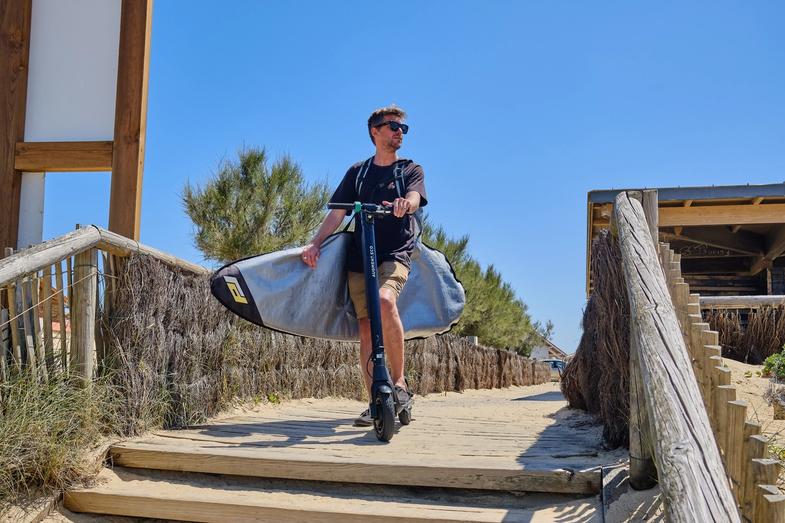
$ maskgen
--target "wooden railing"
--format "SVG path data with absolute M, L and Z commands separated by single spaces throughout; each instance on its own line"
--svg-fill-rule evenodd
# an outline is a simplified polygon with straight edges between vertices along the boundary
M 755 522 L 785 522 L 785 496 L 781 495 L 776 485 L 780 466 L 778 460 L 768 459 L 768 438 L 761 435 L 761 427 L 759 423 L 747 420 L 748 402 L 737 399 L 737 390 L 732 384 L 730 369 L 723 365 L 717 331 L 710 331 L 708 323 L 703 322 L 700 312 L 702 299 L 699 294 L 691 293 L 681 274 L 680 255 L 673 252 L 667 244 L 660 244 L 660 259 L 665 272 L 669 290 L 674 302 L 685 342 L 690 355 L 692 366 L 723 462 L 726 475 L 729 479 L 736 503 L 745 519 Z
M 4 381 L 13 373 L 27 370 L 44 381 L 54 373 L 63 373 L 80 378 L 86 383 L 92 379 L 105 356 L 100 329 L 97 325 L 98 316 L 109 312 L 116 270 L 125 258 L 135 251 L 145 253 L 173 267 L 198 274 L 207 273 L 206 269 L 95 226 L 87 226 L 17 253 L 6 248 L 4 259 L 0 260 L 0 382 Z
M 666 516 L 671 521 L 696 522 L 725 521 L 736 522 L 740 521 L 720 457 L 692 368 L 663 272 L 660 267 L 657 251 L 641 203 L 626 193 L 620 193 L 616 199 L 613 218 L 622 252 L 622 261 L 630 305 L 630 362 L 640 374 L 640 393 L 637 404 L 641 412 L 638 429 L 644 437 L 643 445 L 651 448 L 663 494 Z M 631 419 L 631 439 L 635 422 Z M 631 469 L 631 483 L 636 472 Z
M 655 463 L 668 517 L 671 521 L 740 521 L 740 516 L 754 522 L 785 522 L 785 499 L 775 485 L 779 463 L 767 458 L 767 440 L 760 435 L 761 425 L 746 420 L 746 402 L 736 400 L 736 389 L 731 386 L 730 370 L 723 366 L 717 333 L 701 320 L 700 295 L 692 294 L 681 275 L 680 256 L 656 240 L 656 194 L 622 194 L 616 198 L 613 224 L 619 236 L 631 310 L 631 335 L 630 484 L 644 484 L 653 476 L 646 460 L 650 456 Z

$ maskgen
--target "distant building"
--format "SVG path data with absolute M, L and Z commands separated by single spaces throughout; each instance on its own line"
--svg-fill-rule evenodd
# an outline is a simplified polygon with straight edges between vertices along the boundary
M 541 342 L 532 349 L 530 356 L 533 359 L 541 360 L 552 359 L 557 359 L 564 360 L 568 357 L 567 353 L 545 338 L 541 338 Z

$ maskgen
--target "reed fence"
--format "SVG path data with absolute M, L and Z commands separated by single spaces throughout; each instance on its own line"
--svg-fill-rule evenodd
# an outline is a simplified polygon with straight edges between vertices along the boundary
M 98 317 L 111 309 L 115 275 L 126 257 L 135 252 L 149 254 L 174 268 L 197 274 L 206 274 L 208 270 L 95 226 L 78 227 L 75 231 L 17 253 L 6 247 L 0 266 L 0 379 L 4 381 L 12 374 L 26 370 L 45 383 L 52 374 L 64 374 L 87 384 L 105 362 L 103 334 Z
M 631 373 L 642 376 L 638 387 L 631 386 L 630 448 L 631 456 L 631 482 L 645 483 L 652 475 L 646 464 L 649 458 L 655 463 L 670 519 L 676 521 L 724 521 L 785 522 L 785 499 L 776 486 L 779 462 L 768 457 L 768 441 L 761 433 L 761 425 L 747 419 L 747 402 L 738 400 L 729 368 L 723 365 L 718 332 L 711 330 L 701 315 L 701 296 L 691 292 L 681 273 L 680 255 L 673 252 L 667 244 L 656 242 L 656 205 L 648 211 L 631 194 L 621 193 L 615 203 L 614 220 L 621 242 L 631 304 Z M 656 190 L 641 199 L 656 202 Z M 635 413 L 632 404 L 640 409 Z
M 14 373 L 28 372 L 44 383 L 56 374 L 69 376 L 83 385 L 109 370 L 128 398 L 139 388 L 136 409 L 142 411 L 161 390 L 175 403 L 169 409 L 187 413 L 173 418 L 191 421 L 212 414 L 229 400 L 271 392 L 292 397 L 329 394 L 354 398 L 362 395 L 354 345 L 276 335 L 240 321 L 209 297 L 209 270 L 95 226 L 88 226 L 14 254 L 8 249 L 0 265 L 0 384 Z M 489 388 L 540 383 L 550 380 L 549 366 L 504 350 L 471 346 L 463 340 L 449 336 L 435 340 L 408 343 L 407 372 L 421 393 L 469 388 Z

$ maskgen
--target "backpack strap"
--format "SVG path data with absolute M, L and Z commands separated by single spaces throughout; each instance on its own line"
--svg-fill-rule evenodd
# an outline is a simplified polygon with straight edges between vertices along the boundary
M 373 156 L 364 161 L 361 166 L 356 179 L 355 185 L 356 193 L 359 199 L 360 191 L 365 178 L 372 162 Z

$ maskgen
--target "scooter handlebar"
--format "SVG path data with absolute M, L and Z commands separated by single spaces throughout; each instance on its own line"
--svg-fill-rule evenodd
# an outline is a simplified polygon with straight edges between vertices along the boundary
M 383 216 L 392 214 L 392 207 L 388 207 L 376 204 L 368 203 L 355 202 L 353 203 L 328 203 L 327 205 L 329 209 L 333 209 L 344 210 L 348 212 L 355 212 L 360 211 L 371 214 L 375 216 Z

